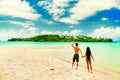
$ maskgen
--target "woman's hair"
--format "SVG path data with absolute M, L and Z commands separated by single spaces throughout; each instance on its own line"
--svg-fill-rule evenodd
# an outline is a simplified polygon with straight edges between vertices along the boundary
M 87 47 L 86 50 L 86 55 L 88 60 L 90 60 L 90 58 L 91 52 L 89 47 Z

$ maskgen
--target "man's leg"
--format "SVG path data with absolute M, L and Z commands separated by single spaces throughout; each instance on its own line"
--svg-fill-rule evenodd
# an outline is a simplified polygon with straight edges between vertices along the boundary
M 78 69 L 78 65 L 79 59 L 79 55 L 77 55 L 76 62 L 76 69 Z
M 78 62 L 76 62 L 76 69 L 78 69 Z
M 72 68 L 74 66 L 75 58 L 75 54 L 73 57 Z

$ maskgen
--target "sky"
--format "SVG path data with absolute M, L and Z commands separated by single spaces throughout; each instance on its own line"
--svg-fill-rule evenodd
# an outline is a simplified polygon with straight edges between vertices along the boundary
M 120 41 L 120 0 L 0 0 L 0 40 L 3 41 L 7 40 L 11 38 L 21 38 L 30 37 L 38 35 L 51 34 L 68 35 L 73 36 L 82 35 L 94 37 L 110 38 L 114 40 L 115 41 Z

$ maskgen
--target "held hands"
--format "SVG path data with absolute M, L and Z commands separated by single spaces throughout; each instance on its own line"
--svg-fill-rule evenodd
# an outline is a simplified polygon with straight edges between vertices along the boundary
M 81 58 L 84 58 L 84 56 L 81 56 Z

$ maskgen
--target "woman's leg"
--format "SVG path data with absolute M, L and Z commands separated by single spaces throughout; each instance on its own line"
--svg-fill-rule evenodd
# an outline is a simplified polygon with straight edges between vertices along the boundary
M 89 64 L 90 62 L 90 67 L 91 73 L 93 73 L 92 70 L 92 63 L 90 59 Z
M 87 59 L 86 62 L 88 71 L 89 73 L 89 63 Z

